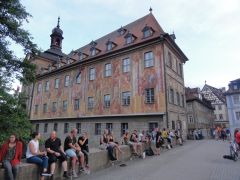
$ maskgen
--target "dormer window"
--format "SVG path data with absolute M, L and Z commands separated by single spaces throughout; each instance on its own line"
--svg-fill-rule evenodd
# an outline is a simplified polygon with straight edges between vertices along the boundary
M 98 52 L 97 48 L 96 47 L 97 43 L 94 41 L 93 40 L 90 44 L 91 48 L 90 49 L 90 54 L 91 56 L 95 56 Z
M 107 51 L 111 51 L 116 45 L 115 43 L 109 40 L 108 40 L 106 44 L 106 47 Z
M 91 56 L 95 56 L 96 54 L 96 48 L 91 48 L 90 51 Z
M 125 39 L 126 44 L 129 44 L 133 43 L 134 39 L 135 41 L 135 36 L 133 34 L 129 33 L 124 37 Z
M 71 62 L 69 57 L 67 57 L 66 62 L 68 64 L 72 63 Z
M 126 31 L 126 28 L 125 30 L 122 26 L 119 30 L 118 28 L 118 32 L 120 36 L 124 35 Z
M 52 67 L 49 63 L 48 69 L 49 73 L 52 69 Z
M 143 33 L 143 38 L 146 38 L 152 36 L 154 31 L 152 28 L 146 25 L 143 29 L 142 31 Z
M 87 55 L 81 52 L 78 52 L 79 60 L 80 61 L 81 61 L 87 57 Z
M 112 50 L 113 46 L 112 42 L 109 42 L 107 45 L 107 51 L 108 51 Z

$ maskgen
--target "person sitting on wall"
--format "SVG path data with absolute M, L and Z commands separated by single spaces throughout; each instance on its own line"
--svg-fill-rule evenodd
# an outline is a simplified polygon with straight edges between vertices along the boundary
M 111 161 L 113 161 L 117 160 L 115 156 L 114 155 L 114 147 L 112 146 L 110 146 L 109 141 L 109 130 L 107 129 L 105 129 L 103 134 L 100 138 L 100 144 L 99 148 L 102 150 L 107 150 L 108 152 L 109 157 Z
M 85 166 L 86 168 L 89 172 L 90 174 L 90 169 L 88 160 L 89 158 L 88 159 L 89 153 L 88 140 L 88 136 L 87 132 L 83 132 L 82 136 L 79 137 L 78 142 L 79 147 L 80 145 L 81 150 L 84 155 L 85 159 Z
M 125 145 L 129 145 L 130 135 L 128 130 L 126 130 L 123 135 L 122 138 L 122 144 Z
M 42 171 L 40 179 L 43 180 L 44 178 L 44 176 L 51 176 L 51 175 L 47 173 L 48 162 L 48 158 L 45 151 L 40 151 L 39 148 L 39 141 L 41 136 L 39 132 L 33 132 L 32 135 L 32 139 L 29 143 L 27 147 L 26 157 L 27 159 L 27 163 L 31 163 L 36 164 L 42 168 L 41 172 Z
M 47 156 L 49 157 L 50 171 L 51 175 L 51 179 L 53 179 L 54 174 L 55 170 L 55 166 L 58 158 L 59 160 L 62 165 L 64 172 L 63 177 L 68 178 L 69 176 L 67 174 L 67 158 L 65 153 L 61 144 L 61 140 L 56 136 L 56 131 L 52 131 L 50 135 L 50 138 L 46 140 L 45 145 L 45 147 L 47 151 Z
M 22 144 L 16 137 L 16 135 L 12 134 L 11 134 L 9 138 L 2 146 L 0 150 L 0 166 L 4 165 L 3 166 L 5 170 L 4 173 L 5 178 L 3 179 L 10 180 L 15 180 L 17 175 L 19 165 L 21 160 L 22 154 Z
M 87 172 L 84 165 L 84 155 L 81 151 L 81 148 L 78 146 L 76 137 L 77 135 L 77 129 L 75 128 L 73 128 L 70 133 L 69 136 L 66 137 L 64 143 L 64 150 L 67 156 L 69 156 L 71 159 L 71 171 L 74 178 L 78 176 L 76 172 L 76 165 L 78 157 L 79 155 L 79 160 L 81 165 L 80 170 L 81 171 Z
M 122 151 L 119 146 L 119 143 L 116 141 L 115 141 L 112 130 L 111 133 L 109 130 L 108 138 L 109 144 L 108 142 L 109 146 L 113 146 L 111 147 L 115 150 L 115 154 L 116 160 L 119 160 L 119 153 L 122 153 Z
M 137 130 L 134 130 L 130 137 L 130 141 L 129 144 L 132 145 L 133 150 L 133 154 L 139 156 L 139 158 L 142 154 L 142 146 L 141 142 L 138 141 L 138 135 Z

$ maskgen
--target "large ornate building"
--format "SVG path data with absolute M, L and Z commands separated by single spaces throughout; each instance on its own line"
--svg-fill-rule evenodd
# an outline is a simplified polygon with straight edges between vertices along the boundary
M 234 80 L 229 83 L 229 88 L 226 92 L 225 94 L 227 101 L 227 106 L 228 110 L 229 122 L 232 135 L 233 133 L 236 128 L 240 129 L 240 78 L 235 80 Z
M 84 130 L 88 131 L 90 135 L 90 144 L 98 144 L 100 135 L 105 128 L 112 130 L 118 140 L 126 129 L 151 130 L 156 127 L 167 127 L 171 129 L 179 129 L 185 137 L 186 131 L 185 94 L 184 83 L 183 65 L 188 59 L 175 42 L 175 34 L 170 35 L 164 32 L 151 12 L 147 15 L 100 38 L 86 45 L 67 54 L 62 53 L 63 32 L 60 28 L 59 21 L 57 26 L 52 31 L 50 49 L 34 57 L 29 58 L 31 62 L 37 65 L 36 74 L 36 82 L 31 86 L 25 87 L 25 91 L 29 94 L 28 106 L 31 120 L 37 130 L 47 137 L 52 130 L 56 130 L 63 140 L 72 127 L 76 127 L 80 132 Z

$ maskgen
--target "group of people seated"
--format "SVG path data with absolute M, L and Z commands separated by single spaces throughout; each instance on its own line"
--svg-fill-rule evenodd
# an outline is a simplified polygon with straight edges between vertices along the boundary
M 123 140 L 124 144 L 129 145 L 131 146 L 133 150 L 133 154 L 135 154 L 139 156 L 142 156 L 142 152 L 148 152 L 148 154 L 150 149 L 150 154 L 154 155 L 160 155 L 160 147 L 163 147 L 164 143 L 168 149 L 172 149 L 173 139 L 178 144 L 182 145 L 182 139 L 180 135 L 179 131 L 173 131 L 168 130 L 164 127 L 162 131 L 158 128 L 154 128 L 152 132 L 146 131 L 146 133 L 143 129 L 139 134 L 137 130 L 134 130 L 132 134 L 130 135 L 128 131 L 125 132 L 123 136 Z M 151 148 L 152 143 L 155 144 L 156 150 L 154 154 Z
M 45 142 L 45 151 L 40 151 L 39 142 L 41 136 L 39 132 L 33 132 L 31 139 L 27 145 L 26 158 L 27 163 L 37 164 L 41 169 L 40 180 L 44 180 L 44 176 L 48 176 L 52 179 L 54 179 L 55 168 L 57 160 L 61 163 L 63 170 L 63 178 L 78 177 L 76 170 L 77 166 L 77 162 L 79 162 L 79 171 L 89 174 L 90 170 L 88 162 L 89 149 L 88 144 L 88 135 L 85 131 L 77 140 L 77 129 L 73 128 L 70 133 L 65 139 L 63 147 L 61 141 L 57 136 L 56 131 L 52 131 L 49 138 Z M 182 140 L 178 131 L 170 131 L 164 128 L 161 132 L 157 127 L 152 132 L 146 131 L 142 131 L 139 133 L 135 129 L 131 134 L 129 131 L 125 131 L 123 135 L 121 144 L 128 145 L 131 147 L 133 155 L 141 157 L 143 156 L 143 152 L 147 152 L 153 143 L 156 147 L 156 151 L 155 155 L 160 155 L 160 149 L 166 142 L 171 149 L 173 140 L 175 138 L 177 143 L 182 144 Z M 15 180 L 17 175 L 18 168 L 22 157 L 22 151 L 23 147 L 22 142 L 17 139 L 16 135 L 12 134 L 6 142 L 2 146 L 0 153 L 0 166 L 3 166 L 5 170 L 5 179 Z M 120 153 L 123 153 L 119 146 L 120 144 L 115 139 L 113 133 L 106 128 L 100 138 L 100 144 L 99 148 L 102 150 L 107 150 L 111 161 L 120 160 Z M 70 159 L 70 166 L 68 169 L 67 158 L 68 156 Z
M 26 158 L 27 163 L 31 163 L 36 164 L 41 168 L 40 180 L 44 180 L 44 176 L 48 176 L 52 179 L 54 179 L 55 167 L 58 159 L 61 164 L 64 172 L 63 174 L 63 178 L 78 177 L 76 170 L 77 161 L 79 161 L 79 171 L 85 172 L 86 174 L 90 174 L 90 169 L 88 163 L 88 156 L 89 152 L 88 143 L 88 136 L 85 131 L 77 140 L 77 129 L 74 128 L 66 138 L 64 142 L 64 147 L 62 146 L 61 141 L 57 136 L 56 132 L 52 131 L 49 138 L 45 142 L 45 151 L 40 151 L 39 145 L 39 141 L 41 137 L 40 132 L 33 132 L 31 139 L 27 145 Z M 16 180 L 18 168 L 22 157 L 22 143 L 17 139 L 16 135 L 12 134 L 9 139 L 2 146 L 0 153 L 0 165 L 3 165 L 5 172 L 5 180 Z M 68 172 L 67 157 L 71 158 L 70 169 L 69 174 Z

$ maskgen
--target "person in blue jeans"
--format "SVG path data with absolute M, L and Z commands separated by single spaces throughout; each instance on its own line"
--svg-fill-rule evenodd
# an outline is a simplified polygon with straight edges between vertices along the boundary
M 29 143 L 27 147 L 26 158 L 27 158 L 27 162 L 30 163 L 37 164 L 42 169 L 41 174 L 40 180 L 43 180 L 44 178 L 44 176 L 49 176 L 51 175 L 47 173 L 48 163 L 48 157 L 46 156 L 46 152 L 44 151 L 41 152 L 39 149 L 39 145 L 40 133 L 38 132 L 34 132 L 32 135 L 32 139 Z

